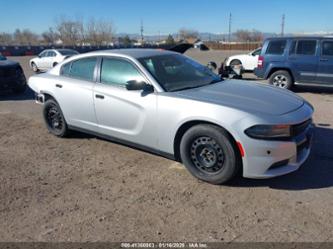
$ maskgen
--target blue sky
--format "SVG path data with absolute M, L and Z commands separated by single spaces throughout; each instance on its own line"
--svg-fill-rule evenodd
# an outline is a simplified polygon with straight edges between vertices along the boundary
M 55 24 L 57 19 L 63 16 L 88 19 L 94 17 L 112 21 L 118 33 L 139 33 L 140 20 L 143 19 L 146 34 L 166 34 L 176 32 L 182 27 L 195 29 L 201 32 L 228 33 L 228 19 L 230 11 L 233 17 L 232 24 L 232 29 L 255 29 L 265 32 L 280 32 L 281 15 L 286 14 L 286 33 L 302 33 L 322 31 L 328 32 L 333 30 L 333 1 L 329 0 L 224 0 L 98 0 L 13 0 L 0 0 L 0 32 L 11 32 L 16 28 L 27 28 L 38 33 L 44 31 Z

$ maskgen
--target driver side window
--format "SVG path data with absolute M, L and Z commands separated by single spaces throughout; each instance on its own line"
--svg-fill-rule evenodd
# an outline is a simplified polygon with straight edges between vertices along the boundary
M 109 58 L 103 58 L 101 69 L 101 83 L 109 85 L 113 85 L 118 86 L 125 87 L 125 86 L 129 80 L 130 81 L 134 80 L 139 82 L 141 81 L 145 81 L 143 77 L 136 67 L 129 62 L 125 60 L 121 59 Z

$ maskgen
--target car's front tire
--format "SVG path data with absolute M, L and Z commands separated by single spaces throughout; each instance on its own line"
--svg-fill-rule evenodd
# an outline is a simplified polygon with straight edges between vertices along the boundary
M 56 136 L 60 137 L 64 137 L 69 134 L 67 133 L 69 132 L 68 127 L 60 107 L 58 103 L 53 99 L 48 99 L 44 104 L 43 111 L 43 115 L 46 126 L 50 133 Z
M 39 70 L 36 64 L 37 63 L 32 62 L 31 65 L 32 70 L 36 73 L 40 71 Z
M 272 73 L 269 79 L 269 83 L 274 86 L 285 89 L 291 89 L 293 85 L 293 81 L 292 77 L 288 71 L 284 70 L 279 70 L 273 73 Z
M 233 178 L 236 175 L 240 168 L 241 162 L 237 148 L 231 136 L 223 129 L 214 125 L 202 124 L 193 127 L 186 131 L 181 140 L 180 147 L 180 154 L 182 162 L 192 175 L 202 180 L 215 184 L 221 184 L 226 182 Z

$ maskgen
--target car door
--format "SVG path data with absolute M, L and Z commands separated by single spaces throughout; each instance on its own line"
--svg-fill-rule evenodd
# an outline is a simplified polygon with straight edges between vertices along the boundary
M 54 59 L 56 55 L 57 54 L 53 51 L 51 49 L 48 53 L 46 58 L 45 59 L 45 68 L 47 69 L 51 69 L 53 66 Z
M 323 40 L 321 43 L 320 55 L 318 69 L 316 82 L 322 84 L 333 85 L 333 41 L 332 39 L 330 40 Z
M 157 96 L 155 92 L 146 93 L 141 90 L 126 90 L 126 83 L 132 80 L 149 82 L 143 72 L 138 68 L 134 62 L 123 58 L 111 57 L 104 57 L 100 63 L 100 83 L 96 84 L 94 88 L 94 97 L 95 111 L 100 130 L 100 132 L 111 137 L 116 138 L 135 144 L 142 145 L 148 147 L 155 148 L 157 144 L 157 137 L 155 133 L 157 129 L 156 124 Z
M 69 62 L 63 65 L 60 71 L 60 77 L 55 77 L 54 82 L 54 91 L 55 97 L 59 104 L 67 122 L 71 126 L 85 130 L 96 131 L 98 130 L 98 126 L 95 114 L 93 98 L 93 90 L 96 80 L 96 67 L 97 57 L 86 57 Z
M 293 72 L 296 81 L 304 83 L 311 83 L 315 82 L 318 68 L 318 64 L 317 47 L 318 41 L 315 39 L 301 39 L 299 40 L 294 40 L 291 45 L 289 53 L 289 62 Z
M 48 54 L 48 50 L 46 50 L 42 52 L 38 55 L 38 58 L 36 58 L 36 64 L 38 68 L 43 70 L 44 68 L 45 70 L 46 66 L 45 60 Z
M 256 49 L 256 50 L 250 53 L 248 57 L 247 62 L 246 70 L 251 70 L 251 71 L 255 69 L 257 67 L 259 55 L 261 54 L 261 49 Z

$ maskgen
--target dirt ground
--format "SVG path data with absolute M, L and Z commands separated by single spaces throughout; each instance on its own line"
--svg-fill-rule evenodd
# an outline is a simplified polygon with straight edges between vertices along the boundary
M 103 140 L 98 138 L 77 133 L 66 139 L 57 138 L 49 134 L 44 126 L 41 116 L 41 107 L 33 103 L 31 91 L 19 96 L 8 94 L 0 96 L 0 241 L 203 241 L 207 242 L 222 241 L 319 241 L 333 241 L 333 102 L 332 91 L 323 89 L 297 88 L 297 93 L 312 103 L 316 109 L 314 120 L 317 125 L 313 150 L 309 159 L 301 169 L 289 175 L 267 180 L 253 180 L 238 178 L 226 186 L 215 186 L 196 180 L 180 164 L 157 156 Z M 186 53 L 204 64 L 211 60 L 221 61 L 227 56 L 225 52 L 210 51 L 202 52 L 192 50 Z M 20 61 L 28 78 L 32 73 L 28 66 L 29 57 L 10 58 Z

